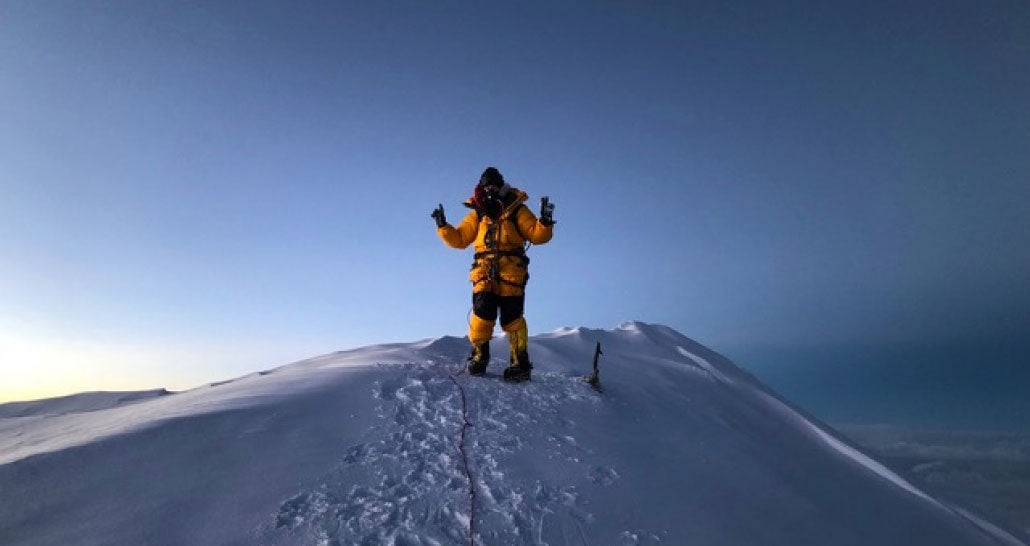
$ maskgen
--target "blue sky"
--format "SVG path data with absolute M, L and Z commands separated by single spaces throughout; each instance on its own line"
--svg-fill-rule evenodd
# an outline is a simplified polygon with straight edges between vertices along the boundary
M 1030 10 L 1024 2 L 959 3 L 877 2 L 853 6 L 696 3 L 569 3 L 510 5 L 383 3 L 33 2 L 0 6 L 0 313 L 0 400 L 82 390 L 192 385 L 355 345 L 464 333 L 469 303 L 468 254 L 443 247 L 428 213 L 441 202 L 455 221 L 482 168 L 493 164 L 533 198 L 550 195 L 559 221 L 553 243 L 533 249 L 527 315 L 532 333 L 569 325 L 611 327 L 628 318 L 665 323 L 725 353 L 757 354 L 764 347 L 1011 340 L 1030 332 Z

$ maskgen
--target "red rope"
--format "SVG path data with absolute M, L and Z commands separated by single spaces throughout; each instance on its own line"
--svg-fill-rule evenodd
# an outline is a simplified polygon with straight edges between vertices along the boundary
M 458 388 L 461 396 L 463 421 L 457 446 L 458 450 L 461 455 L 464 469 L 469 485 L 470 511 L 469 534 L 468 534 L 470 546 L 475 546 L 475 523 L 476 519 L 475 514 L 476 503 L 475 486 L 470 468 L 469 467 L 467 454 L 465 448 L 465 441 L 466 431 L 468 427 L 472 426 L 468 419 L 467 403 L 465 391 L 461 384 L 455 378 L 463 373 L 464 369 L 457 373 L 449 376 L 451 380 Z

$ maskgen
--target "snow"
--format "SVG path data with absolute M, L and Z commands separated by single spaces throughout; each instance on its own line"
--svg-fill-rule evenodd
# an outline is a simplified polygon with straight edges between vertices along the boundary
M 468 341 L 450 337 L 367 347 L 323 356 L 180 393 L 96 393 L 24 405 L 0 405 L 0 544 L 468 544 L 471 528 L 476 544 L 909 545 L 1022 544 L 1001 528 L 933 498 L 849 444 L 828 427 L 804 415 L 724 357 L 664 326 L 632 321 L 613 329 L 565 328 L 532 337 L 530 351 L 536 366 L 532 382 L 512 385 L 498 379 L 508 359 L 505 339 L 495 338 L 488 377 L 472 378 L 460 372 Z M 602 342 L 601 392 L 580 379 L 590 371 L 595 342 Z
M 680 346 L 675 347 L 679 353 L 687 357 L 696 364 L 703 370 L 718 380 L 728 383 L 732 383 L 733 381 L 719 371 L 705 359 L 690 352 L 686 349 Z
M 903 489 L 929 502 L 937 502 L 896 474 L 892 472 L 882 465 L 856 449 L 847 445 L 810 423 L 806 423 L 812 432 L 834 449 L 869 469 L 876 474 Z
M 166 389 L 156 389 L 147 391 L 99 392 L 89 392 L 54 398 L 24 402 L 14 402 L 0 405 L 0 418 L 19 417 L 38 415 L 61 415 L 71 413 L 77 413 L 101 410 L 150 399 L 171 394 Z

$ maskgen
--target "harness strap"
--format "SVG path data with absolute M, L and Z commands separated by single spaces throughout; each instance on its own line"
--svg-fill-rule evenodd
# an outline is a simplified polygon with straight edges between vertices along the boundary
M 473 270 L 479 261 L 485 258 L 493 258 L 489 264 L 489 270 L 486 276 L 473 280 L 473 287 L 482 282 L 498 282 L 524 289 L 528 285 L 529 276 L 527 272 L 524 282 L 517 283 L 501 278 L 499 264 L 502 257 L 516 257 L 521 259 L 523 267 L 528 267 L 530 260 L 526 253 L 526 247 L 503 251 L 497 248 L 499 241 L 501 222 L 496 222 L 491 228 L 492 232 L 488 234 L 486 243 L 492 247 L 486 251 L 474 253 Z M 517 223 L 517 212 L 525 205 L 520 203 L 504 218 L 511 221 L 514 225 L 516 232 L 524 241 L 526 239 Z
M 478 260 L 482 258 L 495 256 L 498 257 L 524 257 L 528 264 L 529 258 L 521 247 L 517 249 L 502 251 L 494 251 L 490 250 L 481 252 L 476 252 L 474 255 L 474 259 Z

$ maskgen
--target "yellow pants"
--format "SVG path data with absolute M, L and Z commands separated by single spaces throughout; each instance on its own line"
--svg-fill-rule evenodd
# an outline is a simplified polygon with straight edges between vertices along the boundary
M 483 292 L 473 293 L 473 314 L 470 322 L 469 339 L 474 346 L 491 340 L 499 309 L 502 329 L 507 333 L 510 347 L 513 356 L 528 351 L 528 324 L 523 316 L 524 302 L 524 296 L 509 296 L 503 297 L 492 292 Z

